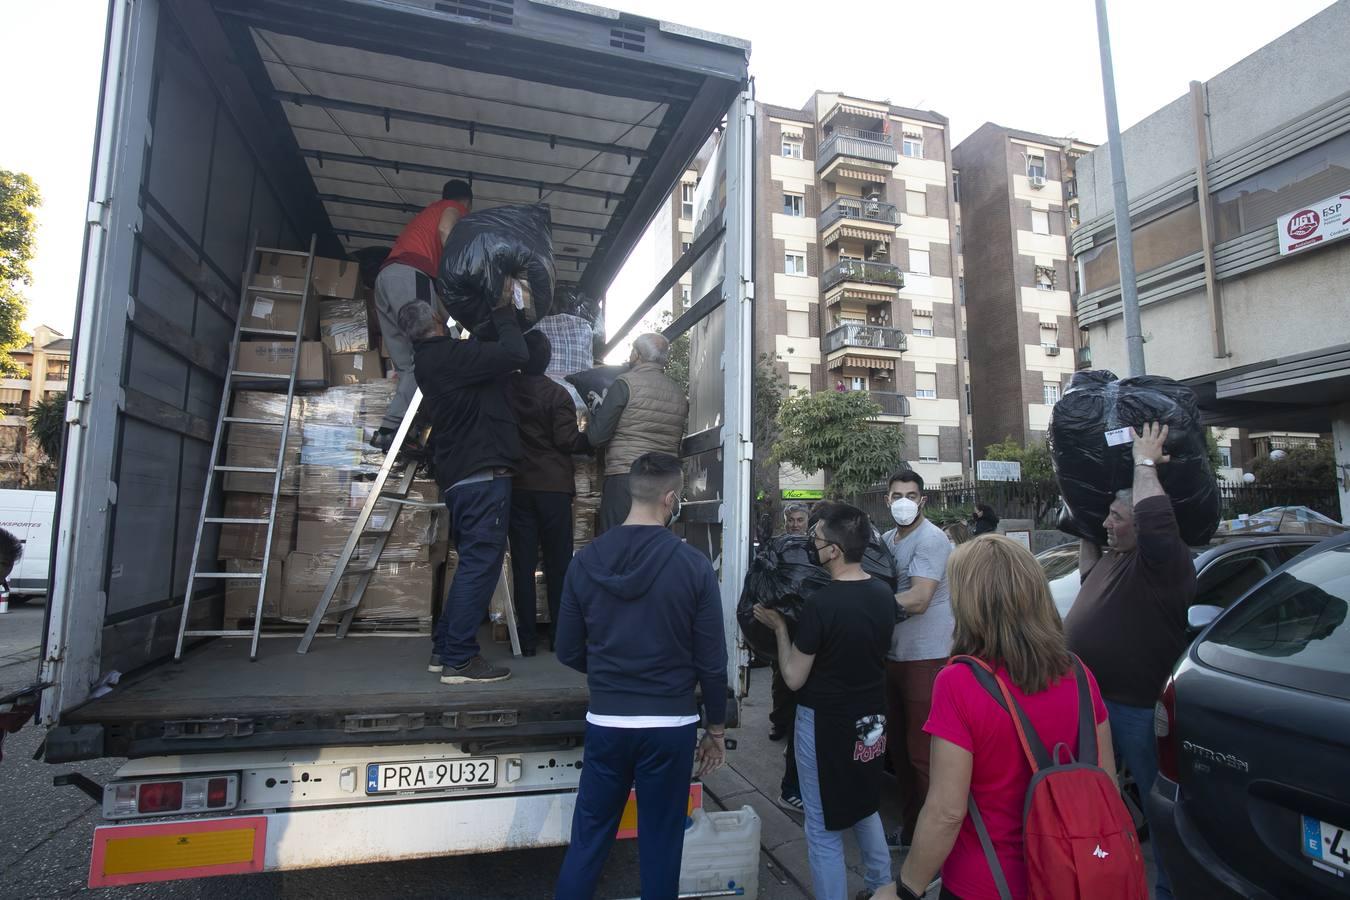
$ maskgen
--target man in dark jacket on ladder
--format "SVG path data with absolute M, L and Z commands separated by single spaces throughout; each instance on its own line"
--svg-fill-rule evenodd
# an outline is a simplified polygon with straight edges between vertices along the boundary
M 522 456 L 519 428 L 506 391 L 510 374 L 527 363 L 528 355 L 512 303 L 511 279 L 505 280 L 502 299 L 491 314 L 499 340 L 452 339 L 429 304 L 409 303 L 399 312 L 399 325 L 414 345 L 416 377 L 428 409 L 434 437 L 436 476 L 448 512 L 460 560 L 435 632 L 434 650 L 427 668 L 447 684 L 466 684 L 505 680 L 511 674 L 508 668 L 491 665 L 479 655 L 477 633 L 501 573 L 507 543 L 513 470 Z
M 636 458 L 630 470 L 631 508 L 622 526 L 608 531 L 576 555 L 567 577 L 554 645 L 559 661 L 588 675 L 589 701 L 582 772 L 572 821 L 571 842 L 555 887 L 557 900 L 588 900 L 592 897 L 632 787 L 637 789 L 641 896 L 650 900 L 673 900 L 677 895 L 698 713 L 695 686 L 701 686 L 707 729 L 697 751 L 700 777 L 723 764 L 727 684 L 727 654 L 718 582 L 709 560 L 673 534 L 668 527 L 677 515 L 682 484 L 681 461 L 670 455 L 649 453 Z

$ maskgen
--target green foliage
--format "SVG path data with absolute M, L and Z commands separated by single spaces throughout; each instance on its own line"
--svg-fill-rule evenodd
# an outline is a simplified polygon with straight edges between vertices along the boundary
M 1008 436 L 1003 442 L 986 447 L 984 459 L 995 461 L 1015 461 L 1021 463 L 1023 482 L 1053 482 L 1055 478 L 1050 452 L 1045 442 L 1039 441 L 1023 447 Z
M 1207 451 L 1207 456 L 1212 469 L 1217 472 L 1222 465 L 1222 459 L 1218 442 L 1217 437 L 1213 428 L 1206 428 L 1205 431 Z
M 780 434 L 770 462 L 790 464 L 807 473 L 823 470 L 829 474 L 827 493 L 834 498 L 853 496 L 868 490 L 898 467 L 902 460 L 903 438 L 900 428 L 870 423 L 881 414 L 881 408 L 863 391 L 827 391 L 815 394 L 798 392 L 783 401 L 776 420 Z
M 924 506 L 924 517 L 940 527 L 944 528 L 948 525 L 957 522 L 969 522 L 973 516 L 974 510 L 973 505 L 957 505 L 945 507 L 935 505 L 930 498 L 929 505 Z
M 23 173 L 0 170 L 0 372 L 11 373 L 19 369 L 9 353 L 25 345 L 27 338 L 21 326 L 27 314 L 27 305 L 19 287 L 31 284 L 30 262 L 34 253 L 37 227 L 35 211 L 41 204 L 40 193 L 31 178 Z
M 47 459 L 53 463 L 58 462 L 63 437 L 66 411 L 66 394 L 62 392 L 33 402 L 27 412 L 30 433 L 40 446 Z
M 1286 451 L 1286 455 L 1279 460 L 1264 455 L 1253 462 L 1252 469 L 1258 486 L 1289 488 L 1334 488 L 1336 484 L 1336 468 L 1333 449 L 1330 442 L 1320 441 L 1314 446 L 1296 446 Z

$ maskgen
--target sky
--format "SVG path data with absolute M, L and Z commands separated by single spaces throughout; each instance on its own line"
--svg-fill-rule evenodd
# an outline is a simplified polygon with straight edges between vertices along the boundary
M 751 69 L 760 101 L 799 108 L 816 88 L 940 112 L 950 120 L 954 145 L 987 120 L 1025 130 L 1098 142 L 1106 139 L 1092 0 L 1042 0 L 1029 4 L 992 0 L 855 0 L 842 8 L 818 1 L 683 0 L 673 17 L 682 24 L 751 40 Z M 0 4 L 0 32 L 9 38 L 0 60 L 0 83 L 7 85 L 5 124 L 0 129 L 0 168 L 28 172 L 43 193 L 33 285 L 25 290 L 30 306 L 28 325 L 47 324 L 69 335 L 75 310 L 107 6 L 102 0 L 68 0 L 62 3 L 11 0 Z M 1121 124 L 1126 127 L 1186 92 L 1190 80 L 1206 80 L 1331 4 L 1322 0 L 1108 0 Z M 641 243 L 609 293 L 610 326 L 621 323 L 655 282 L 658 262 L 654 240 Z M 670 0 L 601 0 L 601 4 L 653 18 L 672 17 Z

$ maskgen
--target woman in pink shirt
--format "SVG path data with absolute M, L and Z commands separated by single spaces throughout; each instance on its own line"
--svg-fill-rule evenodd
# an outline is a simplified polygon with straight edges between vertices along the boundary
M 920 898 L 941 869 L 943 900 L 1001 900 L 974 825 L 967 818 L 967 799 L 972 794 L 990 835 L 1014 900 L 1024 900 L 1028 892 L 1022 833 L 1023 807 L 1032 773 L 1010 715 L 980 686 L 968 665 L 951 664 L 936 678 L 926 730 L 932 737 L 931 781 L 912 845 L 896 887 L 899 898 Z M 1042 570 L 1030 552 L 1005 536 L 983 535 L 957 548 L 949 558 L 948 576 L 955 627 L 951 655 L 969 654 L 993 665 L 1047 748 L 1063 743 L 1078 757 L 1078 689 L 1062 626 Z M 1088 677 L 1102 767 L 1114 779 L 1113 751 L 1105 707 L 1090 671 Z

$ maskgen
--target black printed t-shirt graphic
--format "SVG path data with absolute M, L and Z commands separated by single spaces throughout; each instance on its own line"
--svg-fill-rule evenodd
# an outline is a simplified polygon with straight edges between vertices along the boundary
M 893 594 L 884 582 L 874 577 L 863 581 L 833 581 L 818 590 L 805 605 L 801 613 L 794 644 L 799 651 L 815 657 L 810 674 L 798 694 L 798 702 L 814 710 L 836 712 L 856 718 L 884 711 L 885 658 L 897 618 L 897 606 Z

